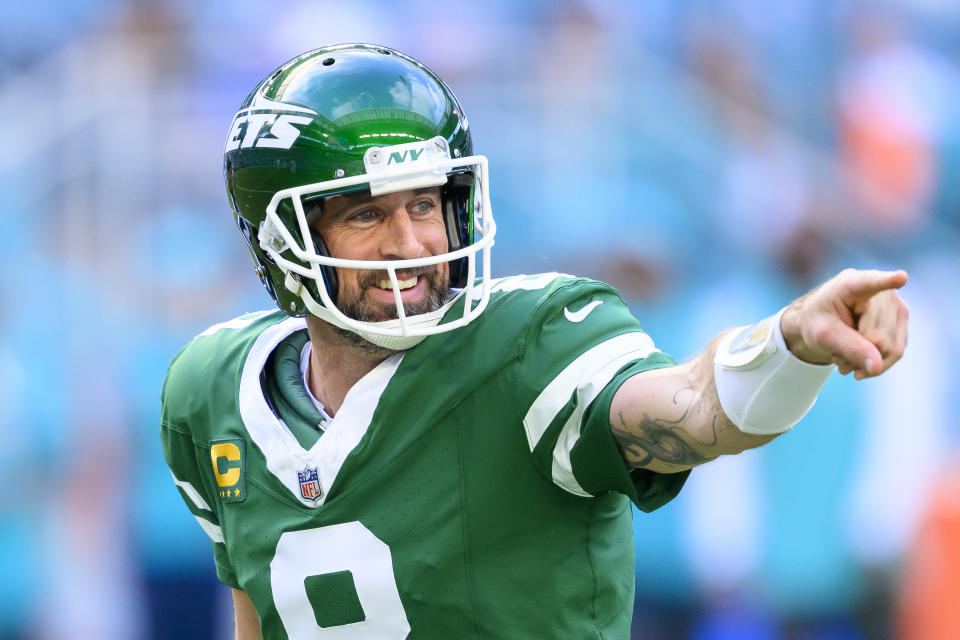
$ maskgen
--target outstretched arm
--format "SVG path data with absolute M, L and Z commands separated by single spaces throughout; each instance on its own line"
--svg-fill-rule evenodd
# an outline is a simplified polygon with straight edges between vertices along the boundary
M 628 379 L 615 394 L 610 409 L 611 427 L 628 467 L 668 473 L 682 471 L 725 454 L 733 454 L 770 442 L 777 434 L 747 433 L 730 419 L 731 402 L 727 391 L 722 399 L 717 387 L 715 359 L 720 348 L 722 360 L 731 347 L 723 339 L 730 331 L 720 334 L 704 352 L 685 364 L 641 373 Z M 905 348 L 908 310 L 895 291 L 907 282 L 906 272 L 859 271 L 847 269 L 788 306 L 778 320 L 783 342 L 792 356 L 810 364 L 836 364 L 842 374 L 854 372 L 857 379 L 876 376 L 890 368 L 902 355 Z M 775 407 L 779 398 L 768 395 L 790 393 L 789 385 L 778 384 L 758 386 L 757 394 L 768 394 L 760 399 Z M 721 375 L 739 375 L 723 371 Z

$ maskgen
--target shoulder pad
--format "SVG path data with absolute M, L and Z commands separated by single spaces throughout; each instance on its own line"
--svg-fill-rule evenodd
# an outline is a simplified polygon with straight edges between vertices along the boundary
M 200 333 L 182 348 L 172 361 L 168 369 L 162 392 L 162 410 L 165 419 L 170 418 L 170 412 L 175 411 L 179 414 L 189 414 L 190 408 L 199 406 L 205 401 L 204 396 L 235 385 L 245 357 L 256 338 L 268 327 L 289 318 L 278 310 L 250 313 L 213 326 Z

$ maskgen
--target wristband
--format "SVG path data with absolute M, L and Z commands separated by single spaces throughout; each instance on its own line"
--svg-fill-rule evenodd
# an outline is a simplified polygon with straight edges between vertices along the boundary
M 833 364 L 821 365 L 808 363 L 794 356 L 787 347 L 779 324 L 785 309 L 755 325 L 734 329 L 722 338 L 715 353 L 714 366 L 715 382 L 721 406 L 731 422 L 743 432 L 758 435 L 770 435 L 782 433 L 792 428 L 812 407 L 820 390 L 834 368 Z

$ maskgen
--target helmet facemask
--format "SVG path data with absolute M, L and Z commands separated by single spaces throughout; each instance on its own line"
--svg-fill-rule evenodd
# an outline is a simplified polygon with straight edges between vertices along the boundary
M 490 209 L 486 157 L 450 158 L 449 147 L 442 137 L 426 141 L 367 149 L 364 158 L 366 173 L 282 190 L 275 194 L 267 207 L 266 216 L 257 231 L 258 246 L 284 274 L 283 285 L 301 301 L 309 312 L 334 325 L 353 332 L 376 345 L 392 349 L 408 349 L 428 336 L 464 326 L 484 310 L 490 295 L 490 253 L 496 228 Z M 431 186 L 440 187 L 442 211 L 447 234 L 448 252 L 415 259 L 374 261 L 340 259 L 329 255 L 320 237 L 310 228 L 311 216 L 323 208 L 310 204 L 322 198 L 367 188 L 372 196 Z M 337 268 L 385 272 L 393 289 L 396 319 L 372 322 L 352 317 L 337 305 L 338 289 Z M 397 272 L 437 265 L 446 262 L 455 294 L 433 311 L 408 315 L 403 303 Z M 463 298 L 462 309 L 443 322 L 444 315 Z

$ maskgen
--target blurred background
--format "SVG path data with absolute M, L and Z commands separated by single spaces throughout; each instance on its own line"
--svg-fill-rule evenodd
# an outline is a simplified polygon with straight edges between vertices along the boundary
M 901 294 L 911 308 L 910 344 L 905 358 L 886 376 L 861 383 L 835 374 L 804 424 L 763 449 L 711 463 L 695 471 L 680 497 L 657 513 L 635 516 L 637 583 L 635 639 L 960 639 L 960 220 L 960 4 L 946 0 L 777 0 L 389 1 L 59 0 L 6 6 L 0 26 L 0 249 L 7 258 L 0 279 L 0 638 L 230 638 L 230 594 L 216 581 L 208 539 L 185 510 L 163 461 L 158 441 L 159 391 L 169 359 L 188 339 L 215 322 L 271 305 L 231 219 L 222 185 L 221 152 L 235 110 L 253 86 L 283 60 L 320 45 L 359 40 L 393 46 L 422 60 L 450 84 L 470 118 L 477 151 L 490 157 L 493 204 L 499 229 L 493 263 L 495 275 L 559 270 L 603 279 L 617 286 L 660 347 L 681 360 L 699 351 L 719 329 L 762 318 L 845 266 L 909 269 L 911 279 Z

